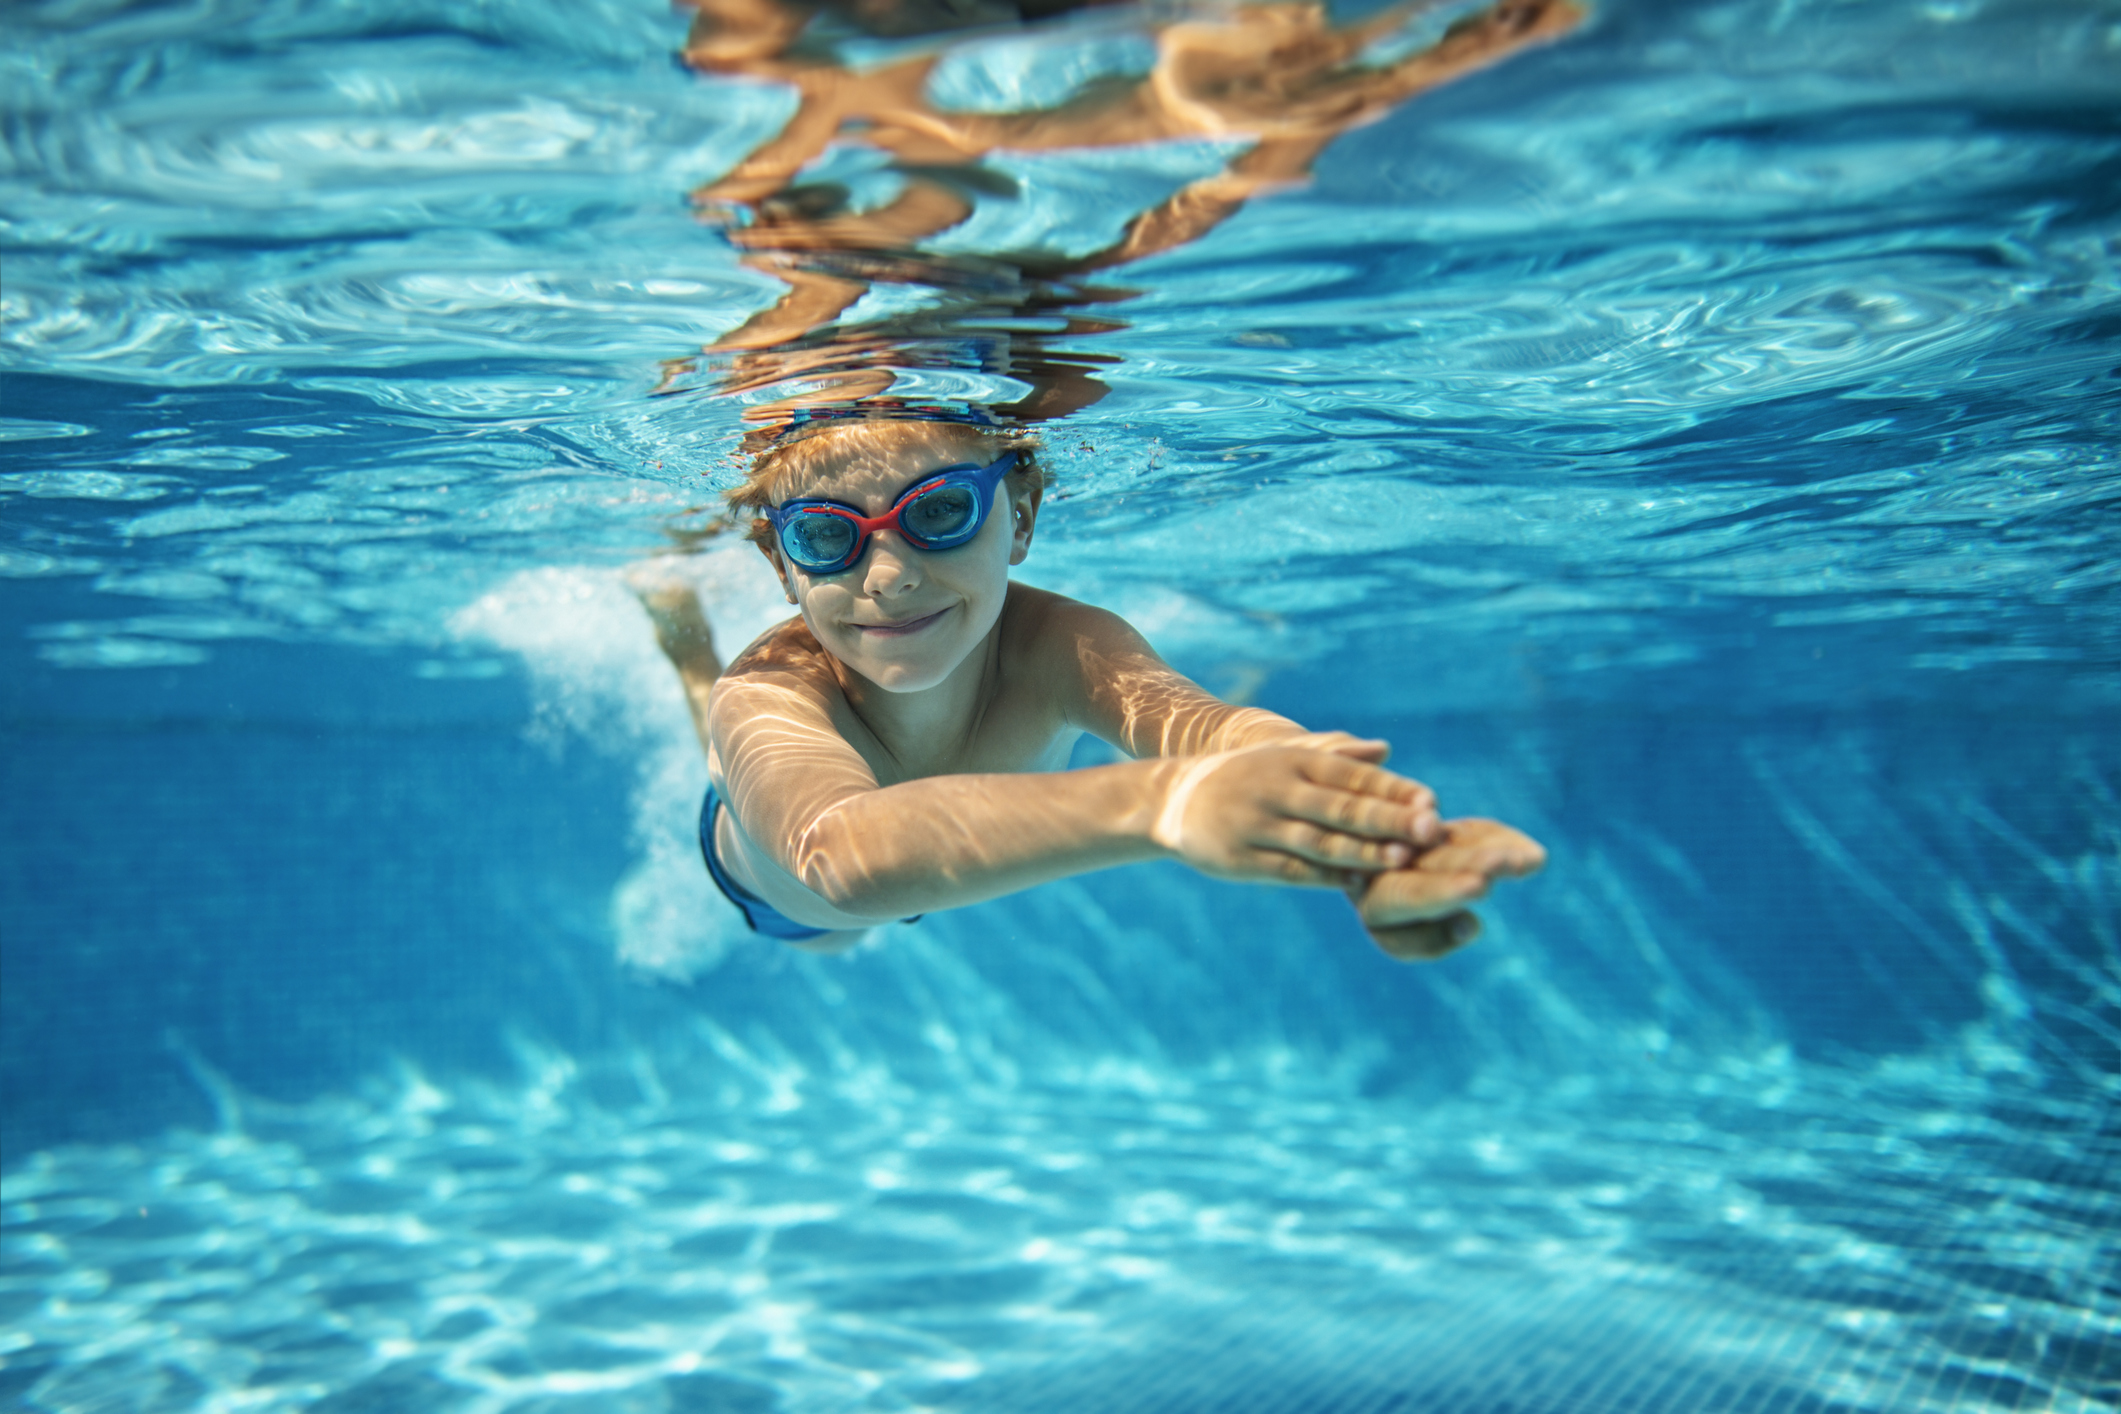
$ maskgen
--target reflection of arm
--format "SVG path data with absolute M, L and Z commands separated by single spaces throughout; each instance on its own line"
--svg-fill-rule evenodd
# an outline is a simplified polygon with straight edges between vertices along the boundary
M 1248 22 L 1172 26 L 1160 36 L 1164 52 L 1153 76 L 1121 102 L 1073 105 L 1049 115 L 1015 115 L 1009 143 L 1025 147 L 1099 145 L 1189 134 L 1255 134 L 1261 139 L 1220 173 L 1189 185 L 1130 222 L 1120 242 L 1061 267 L 1069 273 L 1109 268 L 1187 244 L 1207 234 L 1262 190 L 1307 180 L 1319 155 L 1345 130 L 1376 120 L 1409 97 L 1487 66 L 1531 44 L 1554 38 L 1579 22 L 1584 12 L 1571 0 L 1507 0 L 1453 26 L 1438 44 L 1380 69 L 1349 65 L 1363 44 L 1401 23 L 1417 5 L 1404 5 L 1355 30 L 1310 34 L 1275 24 L 1272 10 L 1244 11 Z
M 721 177 L 694 192 L 694 201 L 758 202 L 784 189 L 803 166 L 823 152 L 839 131 L 845 115 L 826 85 L 798 82 L 799 106 L 781 131 L 738 162 Z
M 724 783 L 748 846 L 734 861 L 740 880 L 795 920 L 822 927 L 855 928 L 915 913 L 969 904 L 1073 874 L 1158 856 L 1149 831 L 1175 765 L 1143 762 L 1049 774 L 941 775 L 883 787 L 852 745 L 823 690 L 830 674 L 803 653 L 778 654 L 771 640 L 763 653 L 746 655 L 716 687 L 711 720 Z
M 729 233 L 731 244 L 750 253 L 742 263 L 785 282 L 790 288 L 775 304 L 708 346 L 713 350 L 770 348 L 793 340 L 834 319 L 869 291 L 869 282 L 829 271 L 804 269 L 798 262 L 805 253 L 893 250 L 909 246 L 964 219 L 972 207 L 963 197 L 935 183 L 915 182 L 890 204 L 869 212 L 839 214 L 820 219 L 780 218 L 762 219 L 759 225 Z M 845 390 L 836 397 L 857 396 Z
M 824 151 L 850 121 L 861 121 L 871 143 L 915 161 L 959 162 L 978 152 L 964 147 L 956 118 L 936 113 L 924 96 L 927 78 L 938 60 L 923 56 L 864 72 L 832 64 L 763 62 L 730 71 L 790 83 L 797 89 L 798 107 L 780 133 L 757 148 L 721 178 L 694 193 L 697 199 L 755 203 L 783 189 L 798 171 Z M 883 141 L 885 128 L 897 133 L 897 141 Z
M 709 72 L 741 73 L 780 56 L 795 42 L 812 17 L 813 7 L 780 0 L 687 0 L 696 13 L 682 54 L 688 63 Z
M 773 349 L 797 339 L 811 330 L 832 321 L 869 291 L 867 284 L 801 268 L 786 262 L 751 255 L 740 262 L 748 268 L 761 270 L 790 286 L 773 306 L 751 316 L 746 322 L 705 346 L 708 352 Z M 724 394 L 742 389 L 723 387 Z
M 741 249 L 780 252 L 825 251 L 896 250 L 909 247 L 964 220 L 972 211 L 971 201 L 938 181 L 913 180 L 891 202 L 864 212 L 840 210 L 823 217 L 782 216 L 770 210 L 762 215 L 757 225 L 730 233 L 730 242 Z
M 1120 242 L 1068 264 L 1069 272 L 1109 268 L 1181 246 L 1203 236 L 1234 214 L 1249 198 L 1263 190 L 1302 181 L 1309 176 L 1311 164 L 1332 139 L 1332 134 L 1315 137 L 1270 139 L 1235 158 L 1225 171 L 1187 185 L 1157 206 L 1130 221 Z

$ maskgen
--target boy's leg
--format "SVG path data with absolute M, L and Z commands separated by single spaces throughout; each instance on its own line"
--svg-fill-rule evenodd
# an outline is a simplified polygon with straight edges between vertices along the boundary
M 650 618 L 662 650 L 676 668 L 683 684 L 696 732 L 704 751 L 709 745 L 708 706 L 710 690 L 723 668 L 713 646 L 711 631 L 694 590 L 689 585 L 666 580 L 634 584 L 636 594 Z

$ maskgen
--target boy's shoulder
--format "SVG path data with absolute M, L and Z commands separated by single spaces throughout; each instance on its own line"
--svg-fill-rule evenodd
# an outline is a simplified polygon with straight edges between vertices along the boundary
M 1140 635 L 1119 614 L 1057 593 L 1011 581 L 1001 624 L 1004 654 L 1043 660 L 1059 655 L 1072 661 L 1085 645 L 1140 642 Z
M 800 698 L 827 701 L 839 696 L 839 687 L 827 653 L 798 615 L 771 626 L 738 653 L 716 679 L 709 711 L 717 716 L 730 709 L 743 713 L 757 711 L 765 704 L 792 693 Z
M 1070 720 L 1086 720 L 1094 705 L 1122 681 L 1144 682 L 1168 670 L 1141 633 L 1116 612 L 1048 591 L 1012 583 L 1002 625 L 1001 664 L 1005 680 L 1058 705 Z
M 1126 621 L 1113 612 L 1058 593 L 1011 580 L 1005 605 L 1004 633 L 1042 634 L 1056 631 L 1095 630 L 1126 626 Z

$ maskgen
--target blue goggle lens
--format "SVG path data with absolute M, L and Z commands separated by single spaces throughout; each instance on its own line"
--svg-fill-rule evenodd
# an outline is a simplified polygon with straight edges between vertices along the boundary
M 834 565 L 847 558 L 853 548 L 857 535 L 857 527 L 843 516 L 820 512 L 799 514 L 791 518 L 782 529 L 781 539 L 784 552 L 805 568 L 822 568 Z
M 963 535 L 973 528 L 979 509 L 979 498 L 974 488 L 963 483 L 945 484 L 916 497 L 902 509 L 899 524 L 915 542 L 942 542 Z

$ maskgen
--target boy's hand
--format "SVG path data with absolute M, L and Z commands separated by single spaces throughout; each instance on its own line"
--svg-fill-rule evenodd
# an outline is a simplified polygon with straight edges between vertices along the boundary
M 1151 837 L 1203 872 L 1229 879 L 1347 888 L 1350 871 L 1369 874 L 1413 865 L 1420 850 L 1446 843 L 1432 793 L 1425 786 L 1379 768 L 1385 746 L 1330 733 L 1331 744 L 1271 744 L 1177 762 Z
M 1545 865 L 1545 849 L 1524 834 L 1490 819 L 1461 819 L 1443 823 L 1444 841 L 1424 852 L 1408 866 L 1351 880 L 1346 889 L 1373 941 L 1390 956 L 1401 961 L 1432 960 L 1464 946 L 1480 934 L 1480 920 L 1464 907 L 1485 896 L 1495 879 L 1527 876 Z
M 1391 756 L 1390 744 L 1382 740 L 1358 738 L 1349 733 L 1340 731 L 1306 732 L 1308 733 L 1282 739 L 1274 744 L 1288 746 L 1301 746 L 1329 752 L 1381 766 Z

